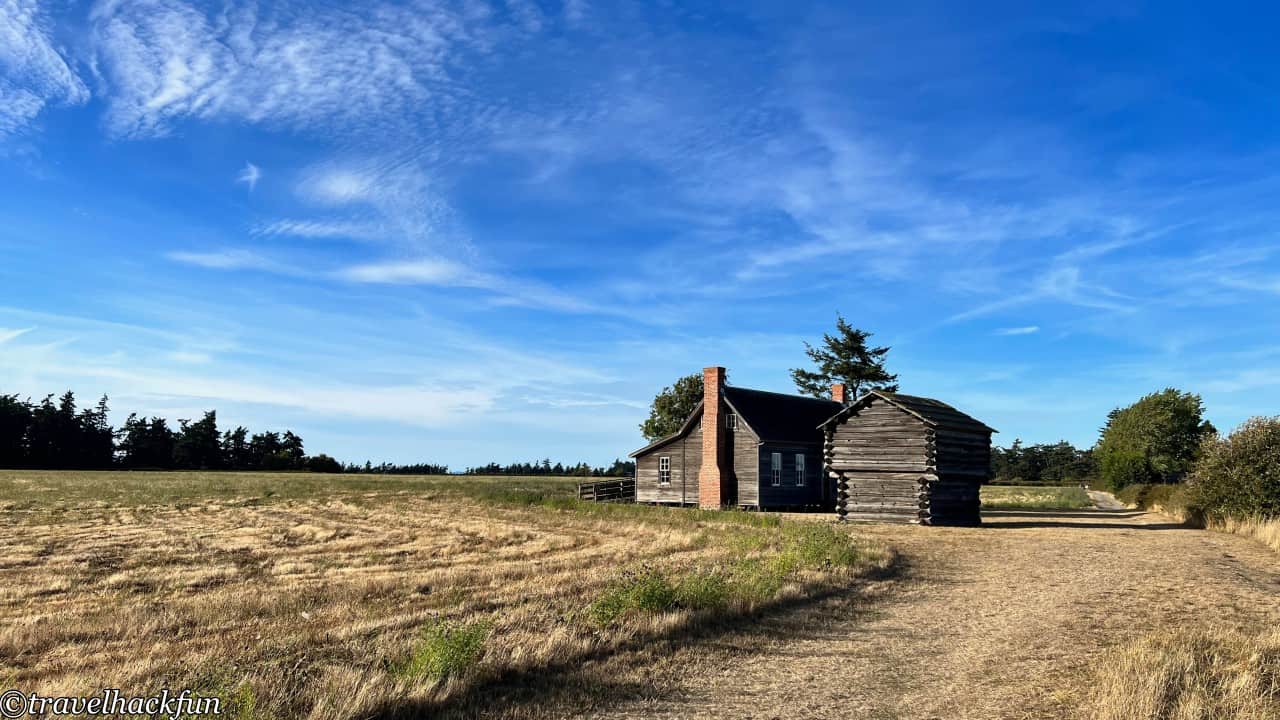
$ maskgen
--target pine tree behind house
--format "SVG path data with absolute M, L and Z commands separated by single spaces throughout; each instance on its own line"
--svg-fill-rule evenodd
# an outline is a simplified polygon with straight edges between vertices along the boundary
M 873 334 L 852 327 L 841 315 L 837 315 L 837 335 L 825 334 L 821 347 L 814 347 L 805 342 L 806 353 L 816 365 L 816 371 L 799 368 L 790 370 L 793 380 L 801 393 L 817 398 L 827 398 L 833 384 L 844 383 L 851 393 L 851 400 L 870 390 L 897 392 L 897 375 L 886 371 L 885 362 L 889 347 L 868 347 L 867 342 Z

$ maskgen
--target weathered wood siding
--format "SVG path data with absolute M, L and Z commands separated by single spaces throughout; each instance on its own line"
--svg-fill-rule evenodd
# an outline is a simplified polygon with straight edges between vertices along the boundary
M 759 443 L 757 436 L 744 423 L 740 423 L 736 431 L 732 431 L 730 460 L 732 476 L 737 489 L 736 504 L 741 507 L 759 507 L 759 471 L 757 454 Z
M 698 500 L 698 479 L 702 456 L 702 429 L 695 424 L 688 434 L 667 444 L 636 457 L 636 501 L 646 503 L 696 504 Z M 670 457 L 671 481 L 669 485 L 659 484 L 659 459 L 662 455 Z
M 775 509 L 813 507 L 821 507 L 823 495 L 822 453 L 820 444 L 815 443 L 810 445 L 765 443 L 759 447 L 755 458 L 758 463 L 758 488 L 759 496 L 758 507 L 765 509 Z M 805 456 L 806 479 L 804 485 L 797 485 L 796 462 L 795 458 L 798 453 Z M 774 452 L 781 453 L 781 484 L 773 486 L 772 456 Z
M 882 399 L 873 399 L 868 406 L 828 429 L 824 450 L 827 469 L 844 501 L 838 504 L 838 511 L 845 519 L 949 525 L 974 525 L 980 523 L 979 487 L 990 475 L 990 433 L 941 425 L 936 427 Z

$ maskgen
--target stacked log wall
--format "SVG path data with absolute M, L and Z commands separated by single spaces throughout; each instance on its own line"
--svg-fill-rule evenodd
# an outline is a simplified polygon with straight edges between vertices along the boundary
M 927 499 L 920 479 L 933 476 L 935 449 L 930 429 L 917 418 L 887 403 L 874 402 L 844 421 L 828 428 L 824 450 L 824 464 L 837 484 L 837 512 L 844 520 L 918 523 L 926 521 Z
M 932 426 L 916 416 L 886 402 L 873 400 L 869 405 L 827 429 L 823 464 L 836 486 L 837 513 L 842 519 L 944 525 L 980 525 L 980 486 L 990 475 L 990 433 L 975 431 L 972 427 Z

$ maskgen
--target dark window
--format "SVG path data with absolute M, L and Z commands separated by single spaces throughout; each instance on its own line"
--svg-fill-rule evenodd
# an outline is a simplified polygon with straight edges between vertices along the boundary
M 780 486 L 782 477 L 782 453 L 774 452 L 771 456 L 772 482 L 772 486 Z
M 796 478 L 796 486 L 804 486 L 806 483 L 806 479 L 805 454 L 795 454 Z

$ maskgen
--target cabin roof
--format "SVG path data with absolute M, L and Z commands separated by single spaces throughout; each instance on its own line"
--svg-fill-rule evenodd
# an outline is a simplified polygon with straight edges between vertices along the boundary
M 817 442 L 820 438 L 811 431 L 817 424 L 841 408 L 841 404 L 833 401 L 725 385 L 722 392 L 727 404 L 754 433 L 760 442 Z M 670 443 L 686 435 L 702 412 L 703 403 L 699 402 L 679 430 L 629 454 L 629 457 L 635 457 Z
M 760 442 L 814 442 L 819 439 L 812 431 L 816 424 L 841 408 L 840 404 L 834 401 L 730 386 L 725 386 L 723 391 L 726 401 L 755 434 Z
M 997 433 L 995 429 L 941 401 L 923 397 L 874 390 L 868 392 L 821 423 L 818 427 L 823 428 L 835 422 L 842 422 L 858 410 L 866 407 L 876 399 L 880 399 L 916 417 L 928 425 L 963 431 L 987 433 Z

